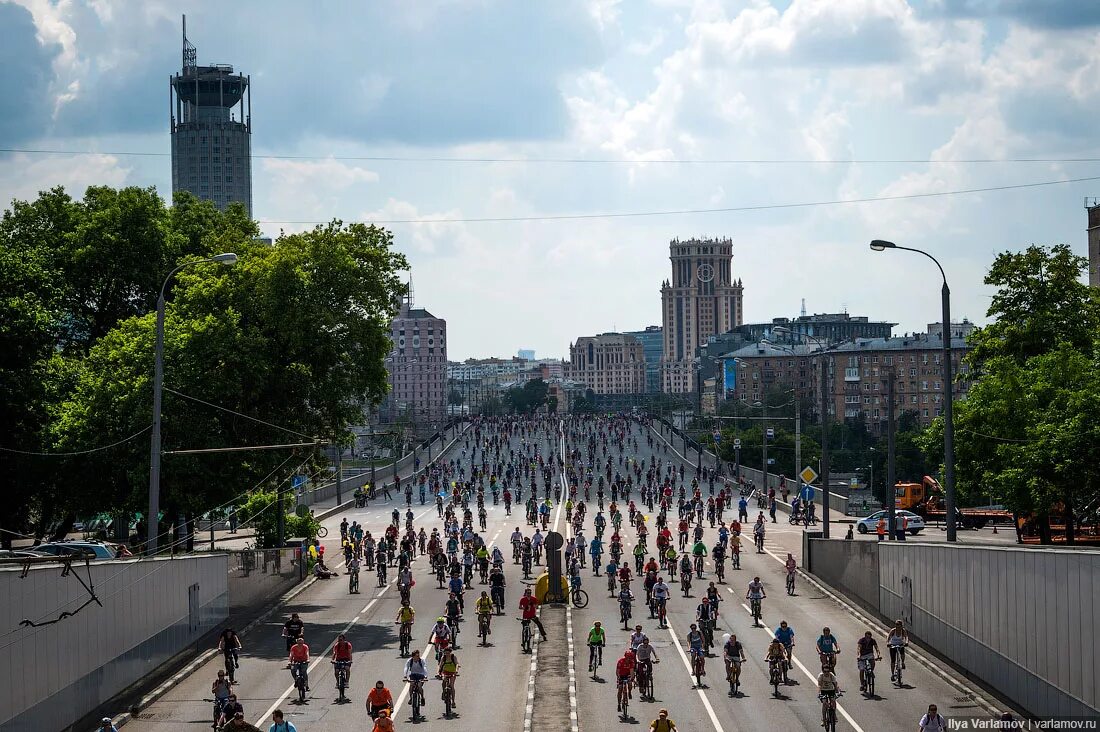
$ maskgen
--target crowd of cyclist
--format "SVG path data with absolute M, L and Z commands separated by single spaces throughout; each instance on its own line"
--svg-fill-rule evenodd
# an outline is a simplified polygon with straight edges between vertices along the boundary
M 487 587 L 471 599 L 481 642 L 487 645 L 493 618 L 506 612 L 505 550 L 486 540 L 488 502 L 526 521 L 508 535 L 509 557 L 528 581 L 544 558 L 546 537 L 554 510 L 562 508 L 568 528 L 563 567 L 572 592 L 580 590 L 587 569 L 594 577 L 605 576 L 608 595 L 617 601 L 620 623 L 630 636 L 615 664 L 617 709 L 625 717 L 635 688 L 645 701 L 654 701 L 654 665 L 661 662 L 641 624 L 632 623 L 635 603 L 641 601 L 659 630 L 667 627 L 668 604 L 685 599 L 694 604 L 694 618 L 683 638 L 697 686 L 704 687 L 705 664 L 719 645 L 731 696 L 737 696 L 742 665 L 747 659 L 745 644 L 731 633 L 715 641 L 727 569 L 740 570 L 744 534 L 751 536 L 756 553 L 763 553 L 768 522 L 762 509 L 750 523 L 748 505 L 756 490 L 743 483 L 728 483 L 706 470 L 685 471 L 684 465 L 661 457 L 668 449 L 632 418 L 567 421 L 562 444 L 557 421 L 508 419 L 475 423 L 461 439 L 460 456 L 435 462 L 413 479 L 392 486 L 403 506 L 392 508 L 389 525 L 375 535 L 357 522 L 341 521 L 340 550 L 350 593 L 358 593 L 360 572 L 374 572 L 378 587 L 387 587 L 392 572 L 401 603 L 393 622 L 398 626 L 403 682 L 408 682 L 414 715 L 423 719 L 425 681 L 441 680 L 441 700 L 448 714 L 457 708 L 458 642 L 471 585 Z M 232 688 L 241 643 L 229 630 L 219 641 L 227 664 L 214 683 L 215 728 L 249 729 Z M 411 604 L 414 561 L 446 594 L 428 634 L 430 654 L 410 647 L 416 612 Z M 834 672 L 841 645 L 826 627 L 815 642 L 821 672 L 816 679 L 826 728 L 830 706 L 842 690 Z M 304 702 L 311 659 L 303 620 L 295 613 L 283 625 L 289 670 Z M 771 681 L 785 681 L 794 655 L 794 630 L 785 620 L 776 628 L 764 656 Z M 394 697 L 381 679 L 372 688 L 365 704 L 378 732 L 393 729 Z M 352 675 L 353 648 L 342 634 L 333 646 L 329 657 L 341 696 Z M 525 650 L 530 650 L 531 624 L 547 639 L 529 586 L 518 600 Z M 856 642 L 861 689 L 881 654 L 870 630 Z M 608 639 L 603 622 L 595 622 L 588 633 L 589 669 L 595 677 Z M 899 685 L 907 636 L 899 621 L 888 640 L 894 677 Z M 755 626 L 760 622 L 765 589 L 758 575 L 748 582 L 745 594 Z M 434 503 L 434 526 L 417 525 L 413 497 L 421 504 Z M 787 592 L 794 595 L 795 561 L 789 553 L 786 562 Z M 637 460 L 639 437 L 646 441 L 653 458 Z M 705 544 L 705 527 L 716 531 L 713 546 Z M 661 729 L 675 728 L 664 709 Z M 373 497 L 369 490 L 355 496 L 364 505 Z M 695 582 L 702 588 L 697 602 L 692 592 Z M 812 502 L 801 515 L 812 517 Z M 294 732 L 283 724 L 276 732 Z

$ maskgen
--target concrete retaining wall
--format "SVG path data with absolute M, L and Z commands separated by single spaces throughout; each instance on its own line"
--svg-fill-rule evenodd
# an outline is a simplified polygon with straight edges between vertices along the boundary
M 24 578 L 21 565 L 0 567 L 0 629 L 4 651 L 0 665 L 0 727 L 7 732 L 40 732 L 66 729 L 221 624 L 228 617 L 227 557 L 224 553 L 199 556 L 92 562 L 90 580 L 102 607 L 94 602 L 78 610 L 90 595 L 73 574 L 88 582 L 89 576 L 83 564 L 74 563 L 71 576 L 63 576 L 61 563 L 31 565 Z M 55 623 L 38 627 L 20 626 L 24 619 L 40 622 L 58 618 L 63 611 L 76 613 Z
M 808 539 L 804 563 L 809 571 L 890 622 L 900 617 L 920 642 L 956 664 L 966 672 L 1035 716 L 1100 716 L 1100 637 L 1093 628 L 1100 609 L 1100 551 L 965 545 L 913 542 L 878 542 Z M 877 587 L 877 597 L 871 591 L 872 578 Z
M 279 596 L 304 579 L 306 575 L 304 564 L 299 561 L 300 551 L 295 548 L 244 551 L 229 552 L 228 583 L 229 618 L 231 624 L 241 612 L 264 605 L 266 600 Z

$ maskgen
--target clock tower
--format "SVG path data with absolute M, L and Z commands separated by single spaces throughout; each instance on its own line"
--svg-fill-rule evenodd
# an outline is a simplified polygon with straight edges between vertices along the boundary
M 698 347 L 706 343 L 709 337 L 727 332 L 743 322 L 743 289 L 741 281 L 732 277 L 732 239 L 706 239 L 674 240 L 670 242 L 670 259 L 672 267 L 672 279 L 663 281 L 661 290 L 664 352 L 662 362 L 662 390 L 667 393 L 692 393 L 696 390 L 693 361 Z

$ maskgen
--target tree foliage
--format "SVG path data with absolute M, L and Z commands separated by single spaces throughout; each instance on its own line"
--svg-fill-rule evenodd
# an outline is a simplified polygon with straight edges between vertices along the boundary
M 1100 409 L 1100 343 L 1097 339 L 1100 309 L 1096 293 L 1080 280 L 1088 264 L 1063 245 L 1048 248 L 1031 246 L 1021 254 L 1004 253 L 995 260 L 986 281 L 999 287 L 987 314 L 995 320 L 972 338 L 975 348 L 966 358 L 976 377 L 965 400 L 955 404 L 956 480 L 961 502 L 1001 502 L 1013 511 L 1035 517 L 1042 539 L 1049 542 L 1051 518 L 1065 519 L 1068 527 L 1083 509 L 1095 514 L 1100 496 L 1100 430 L 1095 421 Z M 921 442 L 929 454 L 942 454 L 944 420 L 938 418 Z
M 547 399 L 548 385 L 542 378 L 529 380 L 521 386 L 514 386 L 505 393 L 504 402 L 511 411 L 522 414 L 530 414 L 546 404 Z
M 364 405 L 377 403 L 387 388 L 382 356 L 389 350 L 388 329 L 395 299 L 405 292 L 397 274 L 407 266 L 385 229 L 336 222 L 266 244 L 239 205 L 222 212 L 183 193 L 167 208 L 151 189 L 92 187 L 81 202 L 71 200 L 60 188 L 45 192 L 32 202 L 15 202 L 0 224 L 0 278 L 21 296 L 0 301 L 5 326 L 0 333 L 4 354 L 0 410 L 18 430 L 7 432 L 3 447 L 46 452 L 88 450 L 139 433 L 150 425 L 156 300 L 164 278 L 175 265 L 230 250 L 239 254 L 237 267 L 201 263 L 180 271 L 170 288 L 166 311 L 163 446 L 165 451 L 344 439 L 347 425 L 361 421 Z M 44 526 L 63 512 L 141 511 L 145 503 L 149 464 L 147 438 L 130 440 L 113 449 L 60 460 L 0 452 L 0 465 L 28 481 L 0 515 L 0 525 L 24 526 L 32 516 Z M 289 461 L 284 451 L 253 452 L 163 457 L 162 506 L 171 515 L 200 513 L 311 462 L 311 454 Z M 238 415 L 247 415 L 291 429 L 291 433 Z

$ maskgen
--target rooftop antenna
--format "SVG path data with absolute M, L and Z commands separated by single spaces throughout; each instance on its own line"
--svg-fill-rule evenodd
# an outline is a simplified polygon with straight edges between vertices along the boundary
M 414 297 L 414 293 L 412 272 L 411 267 L 409 271 L 408 292 L 406 298 L 408 306 L 410 309 L 413 307 Z
M 806 305 L 806 301 L 805 298 L 802 298 L 801 303 L 801 316 L 804 317 L 807 315 Z
M 186 33 L 186 15 L 182 15 L 182 63 L 184 74 L 194 73 L 197 67 L 197 48 L 187 40 Z

